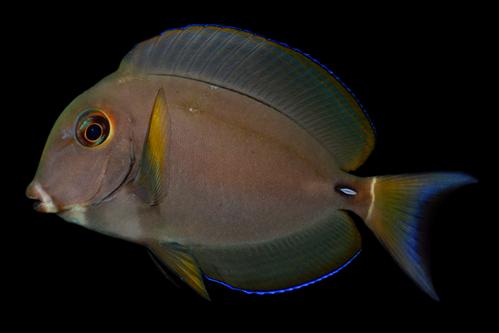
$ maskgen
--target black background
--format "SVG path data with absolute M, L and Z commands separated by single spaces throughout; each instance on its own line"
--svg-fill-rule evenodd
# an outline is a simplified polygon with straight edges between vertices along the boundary
M 150 314 L 156 321 L 166 315 L 171 321 L 177 313 L 190 312 L 194 309 L 217 308 L 218 320 L 235 311 L 248 322 L 269 318 L 291 323 L 311 315 L 314 323 L 341 321 L 349 314 L 359 320 L 352 323 L 361 324 L 363 315 L 375 313 L 383 323 L 396 313 L 412 318 L 449 318 L 463 320 L 475 310 L 477 323 L 487 319 L 486 300 L 494 300 L 490 271 L 496 260 L 491 249 L 493 210 L 485 168 L 491 164 L 497 142 L 492 140 L 494 106 L 488 100 L 491 49 L 494 39 L 486 8 L 415 8 L 332 8 L 307 6 L 290 10 L 255 6 L 198 8 L 194 5 L 180 9 L 166 4 L 161 7 L 151 5 L 109 8 L 75 5 L 11 10 L 3 14 L 15 18 L 4 28 L 5 62 L 4 72 L 9 74 L 3 113 L 8 118 L 9 135 L 2 140 L 8 147 L 3 163 L 9 170 L 5 173 L 8 186 L 3 234 L 6 258 L 3 273 L 9 282 L 4 290 L 12 312 L 28 317 L 36 313 L 58 318 L 71 313 L 94 319 L 117 313 Z M 247 296 L 207 282 L 212 302 L 205 301 L 186 288 L 176 288 L 166 281 L 140 246 L 104 236 L 70 224 L 53 215 L 38 214 L 31 209 L 31 202 L 24 198 L 24 191 L 34 174 L 46 138 L 57 116 L 73 98 L 116 69 L 121 59 L 134 45 L 167 29 L 194 23 L 213 23 L 240 27 L 288 44 L 310 54 L 334 71 L 355 93 L 367 110 L 377 129 L 377 147 L 358 175 L 372 175 L 445 170 L 466 172 L 479 179 L 479 183 L 454 192 L 437 208 L 431 233 L 434 282 L 442 301 L 434 302 L 408 279 L 368 230 L 360 224 L 364 247 L 359 258 L 339 274 L 313 286 L 290 293 L 271 296 Z M 466 315 L 453 317 L 458 312 Z

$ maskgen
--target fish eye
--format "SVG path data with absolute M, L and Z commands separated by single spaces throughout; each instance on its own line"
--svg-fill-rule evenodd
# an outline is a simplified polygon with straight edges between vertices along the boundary
M 82 113 L 79 117 L 76 127 L 76 136 L 78 140 L 83 146 L 90 147 L 95 147 L 105 142 L 109 135 L 110 131 L 110 123 L 106 115 L 102 112 L 98 110 L 87 110 Z

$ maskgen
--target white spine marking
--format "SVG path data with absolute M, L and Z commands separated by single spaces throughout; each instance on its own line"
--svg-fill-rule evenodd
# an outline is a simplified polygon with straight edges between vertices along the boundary
M 373 177 L 370 188 L 371 200 L 371 202 L 368 211 L 366 221 L 367 221 L 370 219 L 375 201 L 375 190 L 374 192 L 376 181 L 377 181 L 376 177 Z

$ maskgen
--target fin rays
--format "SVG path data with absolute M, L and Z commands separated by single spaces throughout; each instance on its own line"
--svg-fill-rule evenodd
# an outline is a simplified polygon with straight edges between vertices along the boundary
M 295 286 L 289 287 L 282 289 L 271 290 L 267 291 L 249 290 L 239 288 L 232 286 L 230 284 L 208 277 L 210 276 L 205 276 L 206 279 L 224 286 L 230 289 L 248 294 L 252 294 L 263 295 L 284 293 L 297 290 L 314 284 L 332 276 L 338 273 L 356 259 L 361 252 L 360 250 L 354 254 L 350 259 L 338 268 L 320 277 L 310 281 Z
M 262 293 L 265 292 L 274 293 L 278 290 L 293 290 L 310 284 L 314 281 L 318 281 L 323 277 L 332 275 L 342 267 L 360 250 L 360 235 L 350 217 L 344 211 L 334 211 L 316 221 L 302 230 L 293 234 L 270 240 L 257 243 L 212 247 L 201 246 L 192 248 L 193 254 L 196 258 L 205 276 L 236 289 Z
M 459 187 L 476 181 L 471 177 L 461 173 L 441 173 L 374 177 L 371 183 L 371 204 L 367 213 L 366 223 L 400 266 L 413 280 L 419 287 L 434 299 L 438 300 L 438 296 L 435 291 L 432 282 L 429 267 L 428 249 L 426 245 L 426 212 L 440 195 Z
M 146 137 L 142 154 L 139 171 L 136 182 L 139 188 L 138 192 L 144 200 L 151 205 L 156 205 L 164 194 L 164 189 L 166 180 L 163 174 L 164 170 L 164 164 L 166 159 L 169 130 L 169 122 L 166 101 L 163 90 L 159 89 L 153 107 L 150 118 L 149 128 Z
M 121 71 L 138 72 L 148 75 L 169 75 L 198 80 L 238 92 L 261 102 L 286 115 L 318 140 L 335 158 L 343 170 L 354 170 L 363 163 L 374 146 L 374 135 L 371 124 L 353 95 L 327 68 L 308 55 L 279 43 L 244 31 L 216 26 L 200 25 L 171 30 L 158 37 L 140 44 L 125 57 L 120 67 Z

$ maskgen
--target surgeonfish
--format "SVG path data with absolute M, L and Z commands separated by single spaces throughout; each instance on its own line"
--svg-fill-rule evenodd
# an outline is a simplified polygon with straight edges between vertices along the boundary
M 309 56 L 278 42 L 238 29 L 218 26 L 195 25 L 169 31 L 135 46 L 123 59 L 118 69 L 72 101 L 58 118 L 48 138 L 35 176 L 26 191 L 28 197 L 37 200 L 34 206 L 37 211 L 57 214 L 65 220 L 102 233 L 144 245 L 160 263 L 203 297 L 209 298 L 205 285 L 206 279 L 246 293 L 266 294 L 294 290 L 314 283 L 338 272 L 360 254 L 361 236 L 352 219 L 352 214 L 359 216 L 413 281 L 432 298 L 438 299 L 429 272 L 425 223 L 429 206 L 442 194 L 475 181 L 472 176 L 457 172 L 361 177 L 350 174 L 365 162 L 374 147 L 375 139 L 371 123 L 351 91 L 328 69 Z

